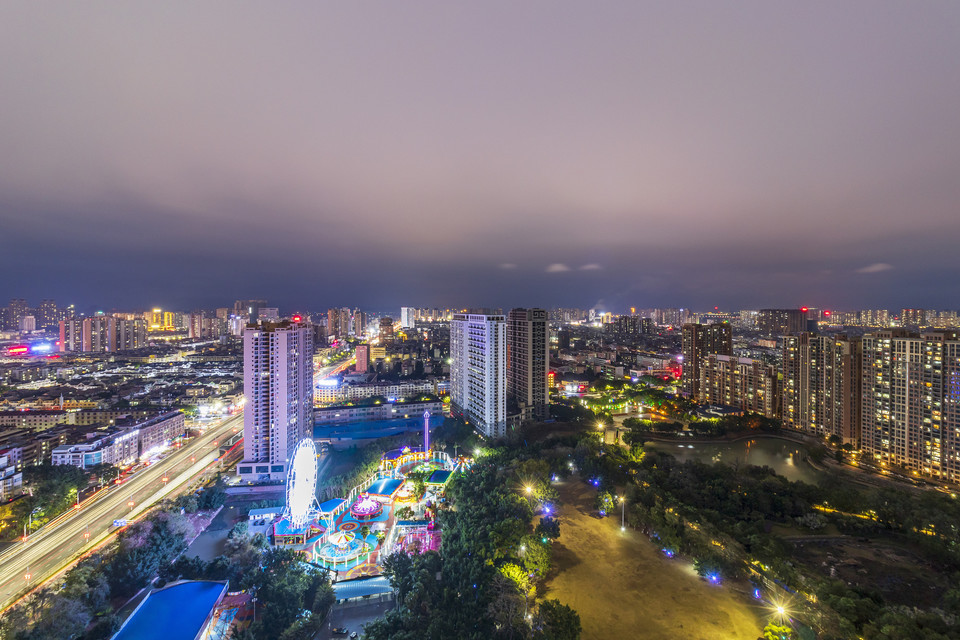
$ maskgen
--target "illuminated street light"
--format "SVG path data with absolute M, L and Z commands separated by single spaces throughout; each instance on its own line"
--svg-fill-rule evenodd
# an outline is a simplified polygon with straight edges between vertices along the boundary
M 527 494 L 531 494 L 532 492 L 532 487 L 526 485 L 525 490 Z

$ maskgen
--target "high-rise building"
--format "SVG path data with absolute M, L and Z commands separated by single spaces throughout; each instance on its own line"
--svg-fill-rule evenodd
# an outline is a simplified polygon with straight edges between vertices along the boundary
M 862 447 L 864 453 L 882 465 L 894 465 L 913 470 L 922 475 L 954 481 L 960 480 L 960 337 L 956 331 L 928 331 L 918 335 L 902 329 L 895 329 L 866 334 L 863 340 Z
M 775 336 L 807 331 L 807 309 L 763 309 L 758 312 L 757 325 L 760 332 L 766 335 Z
M 770 418 L 778 417 L 780 410 L 780 400 L 778 375 L 775 367 L 755 360 L 727 355 L 708 354 L 700 368 L 699 403 L 730 406 L 738 408 L 744 412 L 760 414 Z
M 95 353 L 116 351 L 116 319 L 110 316 L 99 315 L 91 317 L 84 318 L 82 322 L 82 351 Z
M 284 321 L 277 323 L 249 323 L 244 331 L 244 393 L 246 401 L 244 412 L 244 460 L 238 466 L 238 473 L 244 481 L 280 480 L 286 477 L 289 459 L 297 443 L 312 433 L 313 423 L 313 329 L 307 324 Z
M 349 308 L 328 309 L 327 320 L 327 335 L 338 338 L 345 338 L 353 333 L 353 314 Z
M 234 306 L 234 315 L 244 318 L 247 323 L 257 322 L 259 316 L 260 308 L 266 306 L 266 300 L 236 300 Z
M 46 330 L 58 327 L 59 317 L 55 301 L 51 299 L 43 299 L 35 312 L 38 328 Z
M 623 315 L 616 318 L 607 327 L 615 334 L 622 337 L 636 337 L 653 332 L 653 321 L 649 318 L 636 315 Z
M 201 311 L 200 311 L 189 314 L 188 320 L 188 337 L 192 339 L 200 339 L 204 337 L 204 313 Z
M 20 322 L 19 331 L 22 333 L 28 333 L 33 332 L 37 330 L 37 324 L 35 316 L 31 315 L 26 315 L 21 317 Z
M 59 351 L 64 352 L 78 352 L 82 350 L 82 320 L 78 318 L 70 318 L 60 321 L 59 326 L 60 331 L 59 346 Z
M 394 322 L 392 318 L 388 317 L 385 317 L 380 320 L 379 327 L 379 335 L 380 343 L 384 345 L 388 345 L 392 344 L 395 336 L 394 329 Z
M 355 372 L 357 373 L 364 374 L 368 372 L 370 361 L 370 346 L 367 344 L 361 344 L 356 347 L 356 359 Z
M 451 410 L 462 416 L 478 431 L 488 437 L 503 437 L 506 432 L 506 328 L 504 315 L 490 314 L 455 313 L 451 322 L 450 341 L 452 361 L 450 379 Z
M 732 330 L 730 324 L 714 324 L 710 325 L 694 324 L 684 324 L 682 328 L 682 350 L 683 358 L 681 380 L 681 387 L 684 395 L 695 400 L 700 397 L 700 383 L 701 377 L 700 370 L 708 354 L 732 355 Z
M 517 308 L 510 311 L 507 317 L 506 340 L 507 396 L 517 403 L 524 420 L 529 419 L 543 421 L 549 417 L 549 396 L 548 383 L 549 361 L 549 327 L 546 310 Z
M 783 337 L 782 352 L 782 419 L 785 427 L 797 429 L 818 437 L 838 436 L 843 444 L 860 445 L 860 401 L 862 386 L 862 345 L 859 338 L 844 335 L 826 336 L 804 332 Z
M 414 328 L 416 324 L 417 315 L 417 309 L 410 307 L 401 307 L 400 320 L 402 330 L 403 329 Z
M 150 331 L 172 331 L 177 330 L 179 323 L 174 312 L 164 311 L 160 308 L 155 308 L 150 311 L 145 313 L 144 317 L 147 323 L 147 329 Z
M 269 307 L 261 306 L 258 311 L 258 319 L 263 321 L 276 322 L 280 320 L 279 312 L 279 308 L 275 307 Z
M 147 345 L 146 334 L 146 322 L 141 318 L 135 318 L 131 319 L 117 319 L 115 346 L 117 351 L 131 350 L 143 348 Z
M 364 338 L 368 323 L 368 314 L 365 312 L 358 309 L 353 310 L 353 335 Z
M 28 314 L 29 309 L 25 299 L 17 299 L 15 298 L 10 300 L 10 304 L 7 308 L 5 328 L 17 331 L 19 330 L 21 319 Z
M 928 325 L 926 317 L 927 313 L 925 309 L 913 308 L 903 308 L 900 313 L 900 321 L 899 325 L 902 327 L 924 327 Z

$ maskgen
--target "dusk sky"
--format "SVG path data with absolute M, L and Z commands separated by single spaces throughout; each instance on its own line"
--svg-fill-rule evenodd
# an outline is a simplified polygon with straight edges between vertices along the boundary
M 264 298 L 284 308 L 450 306 L 709 307 L 812 306 L 841 309 L 912 306 L 960 308 L 960 2 L 951 1 L 735 2 L 512 2 L 96 3 L 6 2 L 0 10 L 0 306 L 12 297 L 46 298 L 83 308 L 222 307 L 238 298 Z

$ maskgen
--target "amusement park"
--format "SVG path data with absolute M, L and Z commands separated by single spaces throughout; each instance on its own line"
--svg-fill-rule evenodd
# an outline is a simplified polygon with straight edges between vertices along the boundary
M 318 502 L 316 495 L 318 454 L 312 439 L 306 438 L 299 442 L 294 452 L 286 481 L 286 503 L 282 510 L 262 509 L 249 515 L 269 521 L 272 545 L 299 552 L 309 562 L 327 569 L 335 582 L 380 575 L 379 561 L 396 551 L 417 553 L 440 549 L 441 533 L 436 522 L 437 511 L 446 502 L 445 489 L 456 473 L 473 462 L 469 457 L 455 457 L 430 447 L 429 412 L 424 413 L 423 446 L 407 446 L 384 453 L 376 472 L 349 490 L 345 497 Z

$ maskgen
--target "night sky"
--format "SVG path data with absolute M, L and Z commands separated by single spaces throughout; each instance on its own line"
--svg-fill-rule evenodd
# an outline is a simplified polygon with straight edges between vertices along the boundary
M 0 305 L 13 296 L 90 308 L 223 306 L 238 298 L 263 297 L 282 307 L 517 306 L 752 308 L 770 306 L 959 308 L 960 289 L 960 3 L 952 1 L 657 2 L 453 1 L 425 2 L 173 3 L 6 2 L 0 13 Z

